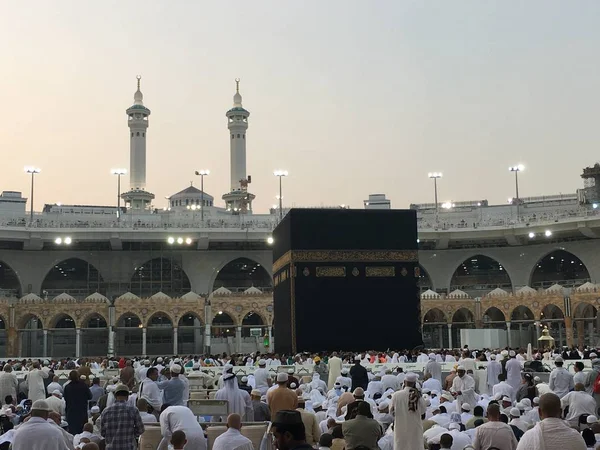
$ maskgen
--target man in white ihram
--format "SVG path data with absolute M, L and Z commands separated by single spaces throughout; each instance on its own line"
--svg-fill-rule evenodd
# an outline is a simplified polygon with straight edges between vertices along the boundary
M 475 393 L 475 381 L 471 376 L 466 374 L 465 368 L 462 366 L 457 367 L 457 375 L 453 381 L 451 391 L 454 396 L 456 396 L 459 409 L 464 402 L 470 404 L 472 408 L 477 405 L 477 397 Z
M 506 381 L 513 388 L 515 392 L 519 389 L 521 382 L 521 364 L 516 358 L 516 354 L 512 349 L 509 353 L 510 359 L 506 363 L 505 367 L 507 375 Z
M 415 387 L 418 379 L 417 375 L 413 373 L 408 373 L 405 378 L 404 385 L 404 389 L 393 394 L 390 404 L 389 412 L 394 416 L 394 450 L 415 450 L 423 447 L 423 429 L 422 420 L 425 416 L 426 410 L 425 402 L 419 390 Z
M 32 405 L 30 419 L 19 426 L 15 433 L 11 448 L 14 450 L 66 450 L 68 449 L 63 438 L 60 428 L 54 424 L 47 421 L 50 410 L 49 406 L 45 400 L 36 400 Z
M 441 364 L 436 361 L 436 355 L 433 353 L 429 353 L 429 360 L 426 365 L 424 371 L 425 374 L 431 374 L 432 378 L 437 379 L 441 384 L 442 380 L 442 369 Z
M 487 384 L 488 394 L 492 395 L 493 387 L 499 382 L 498 377 L 502 372 L 502 367 L 500 363 L 496 359 L 496 355 L 491 354 L 487 367 Z
M 561 419 L 562 412 L 560 399 L 555 393 L 547 393 L 540 397 L 539 413 L 541 421 L 534 428 L 527 431 L 521 438 L 517 446 L 517 450 L 586 450 L 587 447 L 583 438 L 578 432 Z
M 555 358 L 556 368 L 551 373 L 549 379 L 549 387 L 552 392 L 554 392 L 560 399 L 567 395 L 570 391 L 574 389 L 574 384 L 573 375 L 568 370 L 563 367 L 564 359 L 559 356 Z
M 227 431 L 216 438 L 212 448 L 214 450 L 254 450 L 254 448 L 251 440 L 241 434 L 240 430 L 242 426 L 241 421 L 241 417 L 237 414 L 230 414 L 227 419 Z
M 26 375 L 27 379 L 28 389 L 28 397 L 33 403 L 37 400 L 42 400 L 46 399 L 46 391 L 44 383 L 44 379 L 48 378 L 48 372 L 46 368 L 40 369 L 40 365 L 38 361 L 34 361 L 31 371 Z
M 266 368 L 266 360 L 262 359 L 258 361 L 259 368 L 254 372 L 255 384 L 255 389 L 259 390 L 262 395 L 266 395 L 267 391 L 269 388 L 269 382 L 270 378 L 268 370 Z

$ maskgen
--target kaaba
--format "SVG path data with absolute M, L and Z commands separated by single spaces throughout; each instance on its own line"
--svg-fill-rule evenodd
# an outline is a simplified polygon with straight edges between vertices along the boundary
M 274 341 L 276 353 L 288 353 L 343 350 L 347 351 L 399 349 L 409 349 L 422 345 L 420 315 L 419 274 L 416 212 L 410 210 L 291 209 L 273 232 L 274 316 Z

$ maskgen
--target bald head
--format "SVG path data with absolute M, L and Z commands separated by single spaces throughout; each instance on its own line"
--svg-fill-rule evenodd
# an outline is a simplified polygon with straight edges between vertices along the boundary
M 584 391 L 585 389 L 584 385 L 581 383 L 577 383 L 576 385 L 575 383 L 574 390 L 577 391 Z
M 561 407 L 561 403 L 560 399 L 556 394 L 552 393 L 546 393 L 540 397 L 539 406 L 539 415 L 542 420 L 546 418 L 561 418 L 562 412 Z
M 363 388 L 358 387 L 358 388 L 355 389 L 353 393 L 354 398 L 356 399 L 360 398 L 360 399 L 364 398 L 365 393 Z
M 239 430 L 241 429 L 241 424 L 242 422 L 241 417 L 239 414 L 233 413 L 228 416 L 227 421 L 227 428 L 231 428 Z

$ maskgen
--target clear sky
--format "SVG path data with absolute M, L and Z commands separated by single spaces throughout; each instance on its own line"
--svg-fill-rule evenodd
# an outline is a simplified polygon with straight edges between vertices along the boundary
M 129 139 L 125 109 L 132 104 L 136 74 L 141 74 L 145 104 L 152 110 L 147 149 L 147 189 L 156 194 L 155 206 L 164 207 L 164 197 L 188 186 L 196 169 L 211 169 L 205 190 L 219 199 L 229 186 L 229 142 L 224 113 L 231 107 L 236 77 L 240 77 L 244 106 L 251 112 L 247 156 L 257 213 L 276 203 L 277 182 L 272 169 L 286 168 L 291 174 L 284 182 L 284 202 L 300 206 L 348 204 L 359 209 L 369 193 L 386 193 L 396 208 L 433 200 L 433 185 L 426 172 L 444 171 L 439 187 L 440 201 L 483 199 L 501 203 L 514 194 L 514 182 L 507 166 L 522 163 L 527 167 L 520 178 L 520 196 L 575 192 L 581 186 L 580 169 L 597 161 L 600 131 L 600 1 L 514 0 L 431 1 L 275 0 L 206 2 L 202 1 L 0 1 L 0 6 L 0 190 L 20 190 L 29 197 L 29 180 L 22 167 L 31 164 L 43 168 L 36 182 L 36 210 L 44 203 L 114 204 L 116 182 L 109 169 L 129 166 Z

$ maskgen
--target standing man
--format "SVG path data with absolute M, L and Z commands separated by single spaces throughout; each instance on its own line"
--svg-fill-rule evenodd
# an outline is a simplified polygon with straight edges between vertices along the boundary
M 351 390 L 353 391 L 359 387 L 366 391 L 369 383 L 368 374 L 366 368 L 361 365 L 361 360 L 360 355 L 355 357 L 355 362 L 354 366 L 350 370 L 350 376 L 352 381 L 352 385 Z
M 413 373 L 408 373 L 405 378 L 404 385 L 404 389 L 393 394 L 390 406 L 390 412 L 394 417 L 394 450 L 411 450 L 418 449 L 423 447 L 423 428 L 422 421 L 425 417 L 426 407 L 424 399 L 418 389 L 416 389 L 417 375 Z
M 32 366 L 31 371 L 27 374 L 28 390 L 28 397 L 33 403 L 37 400 L 44 400 L 46 397 L 46 388 L 43 380 L 48 378 L 48 372 L 44 369 L 40 369 L 39 361 L 35 361 Z
M 502 366 L 496 359 L 496 354 L 490 355 L 490 360 L 487 365 L 487 393 L 492 396 L 493 388 L 499 381 L 498 377 L 502 372 Z
M 442 380 L 442 371 L 441 364 L 436 361 L 436 355 L 433 353 L 429 353 L 429 360 L 426 365 L 424 370 L 424 374 L 431 374 L 431 377 L 438 380 L 441 384 Z
M 138 398 L 144 398 L 152 408 L 154 413 L 157 417 L 160 412 L 162 404 L 162 395 L 156 381 L 158 378 L 158 371 L 155 367 L 147 368 L 143 367 L 146 372 L 146 377 L 139 387 Z
M 186 406 L 188 399 L 184 399 L 184 393 L 186 386 L 185 382 L 181 379 L 180 374 L 182 370 L 181 366 L 177 364 L 173 364 L 170 370 L 171 378 L 163 382 L 157 383 L 159 389 L 163 391 L 163 403 L 173 406 Z
M 519 389 L 521 382 L 521 364 L 516 358 L 516 354 L 512 349 L 509 353 L 510 359 L 506 363 L 505 367 L 507 374 L 507 383 L 513 388 L 515 392 Z
M 332 389 L 337 379 L 341 374 L 342 366 L 342 360 L 338 357 L 337 352 L 333 352 L 331 357 L 328 362 L 329 367 L 328 388 Z
M 549 380 L 549 389 L 553 392 L 561 399 L 574 389 L 574 382 L 573 375 L 568 370 L 563 367 L 564 359 L 560 356 L 555 357 L 555 364 L 556 368 L 551 372 Z
M 294 391 L 287 388 L 287 373 L 279 373 L 277 376 L 277 383 L 278 387 L 269 391 L 267 394 L 267 403 L 270 409 L 272 417 L 276 416 L 278 411 L 283 410 L 295 410 L 298 406 L 298 397 Z
M 265 395 L 270 386 L 270 377 L 267 369 L 266 368 L 266 360 L 260 359 L 258 363 L 259 368 L 254 372 L 255 384 L 255 388 L 261 392 L 261 395 Z
M 129 388 L 122 384 L 116 386 L 115 393 L 115 403 L 103 411 L 100 419 L 101 423 L 101 435 L 105 440 L 107 450 L 135 450 L 137 447 L 137 440 L 145 430 L 140 414 L 136 408 L 128 404 Z
M 12 366 L 8 363 L 4 365 L 4 369 L 0 374 L 0 401 L 4 402 L 4 399 L 9 396 L 16 400 L 17 398 L 18 380 L 16 376 L 12 371 Z
M 451 391 L 458 401 L 457 409 L 460 410 L 463 403 L 468 403 L 472 408 L 477 405 L 477 396 L 475 393 L 475 381 L 470 375 L 466 374 L 465 368 L 463 366 L 459 366 L 457 370 L 458 376 L 454 378 Z

